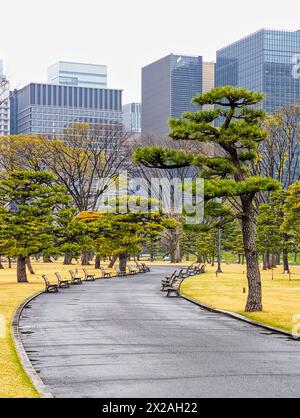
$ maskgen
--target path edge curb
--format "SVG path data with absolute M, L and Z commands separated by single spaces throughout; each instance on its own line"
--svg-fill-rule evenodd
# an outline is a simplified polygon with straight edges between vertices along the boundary
M 218 309 L 200 302 L 192 298 L 185 296 L 181 294 L 181 297 L 185 300 L 193 304 L 198 306 L 207 311 L 219 314 L 238 320 L 266 330 L 287 336 L 293 339 L 293 335 L 289 332 L 279 328 L 264 324 L 263 323 L 252 320 L 244 316 L 229 311 Z
M 24 370 L 34 387 L 40 395 L 44 398 L 55 398 L 49 391 L 47 387 L 38 375 L 31 363 L 28 357 L 26 352 L 20 335 L 19 326 L 20 319 L 23 312 L 26 307 L 34 300 L 40 296 L 45 292 L 40 292 L 24 301 L 17 309 L 13 317 L 11 328 L 11 333 L 14 345 L 17 355 Z

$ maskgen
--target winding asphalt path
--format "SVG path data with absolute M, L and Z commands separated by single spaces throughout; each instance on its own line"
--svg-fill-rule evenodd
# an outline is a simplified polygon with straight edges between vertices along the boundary
M 151 274 L 121 279 L 98 281 L 50 295 L 45 294 L 33 301 L 23 313 L 20 323 L 20 330 L 26 351 L 34 367 L 54 397 L 93 397 L 154 397 L 158 398 L 187 397 L 300 397 L 300 342 L 256 328 L 233 319 L 206 312 L 184 300 L 173 298 L 168 299 L 159 291 L 161 278 L 170 272 L 170 268 L 156 267 Z

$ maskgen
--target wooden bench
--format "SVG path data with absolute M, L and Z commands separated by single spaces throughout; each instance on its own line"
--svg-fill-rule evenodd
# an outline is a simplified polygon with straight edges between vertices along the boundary
M 128 268 L 129 275 L 136 275 L 140 272 L 139 271 L 130 266 Z
M 145 272 L 151 272 L 151 270 L 145 263 L 141 263 L 143 268 L 144 268 Z
M 88 273 L 89 272 L 85 269 L 83 269 L 84 275 L 84 281 L 89 282 L 93 282 L 97 279 L 95 279 L 95 275 Z
M 179 280 L 183 278 L 183 269 L 181 269 L 177 275 L 177 271 L 175 271 L 171 277 L 166 277 L 165 280 L 162 280 L 162 291 L 166 291 L 165 289 L 170 286 L 177 280 Z
M 195 275 L 202 274 L 204 274 L 206 270 L 206 265 L 202 265 L 202 267 L 200 264 L 194 267 L 194 269 Z
M 77 277 L 77 273 L 76 273 L 72 270 L 69 271 L 69 272 L 71 276 L 71 284 L 76 285 L 81 285 L 82 283 L 82 277 L 81 279 L 78 275 Z
M 147 273 L 146 269 L 141 265 L 136 262 L 136 266 L 140 273 Z
M 102 278 L 112 278 L 112 273 L 107 271 L 102 267 L 100 269 L 102 273 Z
M 171 295 L 171 294 L 175 293 L 175 294 L 178 298 L 180 295 L 180 289 L 182 285 L 182 284 L 185 280 L 185 278 L 183 278 L 175 280 L 171 286 L 166 287 L 165 291 L 167 292 L 167 295 L 165 296 L 170 297 Z
M 47 275 L 43 275 L 42 278 L 44 279 L 46 288 L 45 291 L 47 293 L 58 293 L 58 287 L 59 287 L 56 283 L 55 285 L 50 283 L 50 281 Z
M 115 269 L 117 277 L 124 277 L 129 275 L 126 271 L 122 271 L 117 267 L 115 267 Z
M 70 287 L 70 283 L 69 280 L 65 279 L 64 280 L 59 272 L 56 272 L 55 275 L 58 281 L 58 284 L 59 288 L 68 288 Z
M 161 287 L 162 285 L 161 291 L 164 291 L 164 288 L 168 286 L 172 285 L 173 281 L 178 277 L 177 270 L 175 270 L 173 274 L 171 276 L 167 277 L 161 281 Z

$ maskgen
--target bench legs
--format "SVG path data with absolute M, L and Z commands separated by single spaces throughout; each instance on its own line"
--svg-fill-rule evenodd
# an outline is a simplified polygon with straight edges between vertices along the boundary
M 174 289 L 171 290 L 171 289 L 167 291 L 167 297 L 170 297 L 172 293 L 175 293 L 175 296 L 178 297 L 180 296 L 179 291 Z
M 49 285 L 51 286 L 47 286 L 46 289 L 46 293 L 56 293 L 60 292 L 58 290 L 58 286 L 56 285 Z

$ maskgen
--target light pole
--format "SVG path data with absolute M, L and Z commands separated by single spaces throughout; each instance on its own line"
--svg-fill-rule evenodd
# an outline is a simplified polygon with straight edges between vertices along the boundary
M 222 231 L 220 227 L 218 229 L 218 266 L 217 273 L 223 273 L 222 268 L 221 262 L 222 264 L 221 256 L 221 252 L 222 236 Z
M 219 274 L 219 273 L 223 273 L 222 268 L 221 252 L 222 240 L 222 230 L 219 224 L 218 229 L 218 264 L 218 268 L 216 273 Z M 220 198 L 218 198 L 217 201 L 221 206 L 222 203 L 222 199 Z M 219 219 L 219 222 L 221 222 L 221 216 Z

